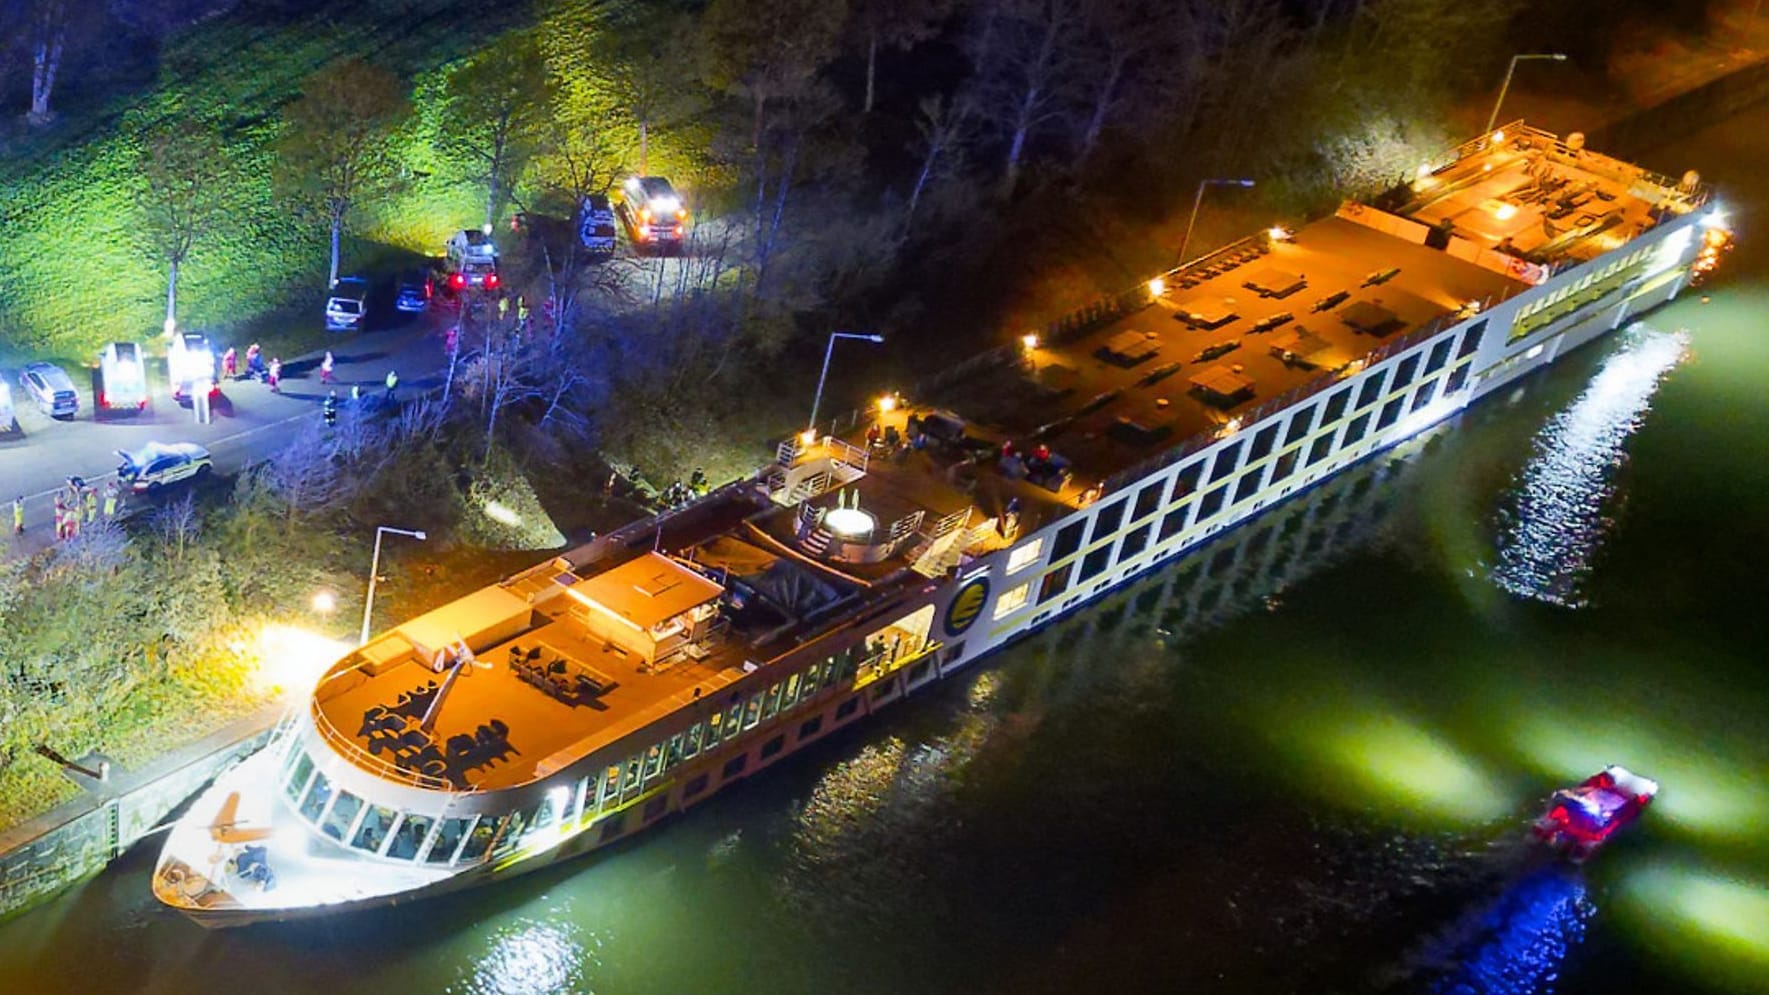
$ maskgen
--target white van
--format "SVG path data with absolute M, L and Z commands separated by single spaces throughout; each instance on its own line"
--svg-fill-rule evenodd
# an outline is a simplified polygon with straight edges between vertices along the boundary
M 0 434 L 8 433 L 18 428 L 15 414 L 10 386 L 5 381 L 0 381 Z
M 345 277 L 336 281 L 331 290 L 325 310 L 325 322 L 327 331 L 348 331 L 360 329 L 366 311 L 367 281 L 356 277 Z

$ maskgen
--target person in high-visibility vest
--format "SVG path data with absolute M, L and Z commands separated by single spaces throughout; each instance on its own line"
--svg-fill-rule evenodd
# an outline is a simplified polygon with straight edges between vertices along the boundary
M 24 530 L 24 496 L 18 495 L 12 504 L 13 526 L 15 534 L 22 534 Z
M 399 382 L 399 378 L 396 371 L 390 370 L 385 379 L 386 395 L 389 400 L 394 399 L 396 388 Z
M 99 510 L 98 492 L 96 488 L 88 488 L 85 493 L 84 500 L 86 521 L 88 524 L 96 522 Z
M 509 301 L 508 297 L 500 296 L 498 300 L 498 311 L 499 319 L 504 321 L 507 317 L 509 306 Z
M 119 490 L 117 482 L 113 481 L 106 484 L 104 500 L 104 515 L 106 519 L 114 519 L 118 511 L 119 495 Z

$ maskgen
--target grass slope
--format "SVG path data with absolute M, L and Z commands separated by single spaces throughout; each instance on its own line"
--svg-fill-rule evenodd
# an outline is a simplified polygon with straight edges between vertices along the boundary
M 165 264 L 147 255 L 135 230 L 143 182 L 137 164 L 141 135 L 162 122 L 218 127 L 228 151 L 227 220 L 199 244 L 181 273 L 180 312 L 186 326 L 225 329 L 315 302 L 322 288 L 326 251 L 324 229 L 296 218 L 272 194 L 271 181 L 279 108 L 298 93 L 301 79 L 339 55 L 363 54 L 413 80 L 418 113 L 399 142 L 413 177 L 396 196 L 365 206 L 347 249 L 348 267 L 375 263 L 379 245 L 434 252 L 447 232 L 475 218 L 479 191 L 435 150 L 442 67 L 534 16 L 528 3 L 483 4 L 466 0 L 321 0 L 298 12 L 251 2 L 172 41 L 163 56 L 159 82 L 149 90 L 119 97 L 109 107 L 59 125 L 0 163 L 0 216 L 7 220 L 6 280 L 0 282 L 0 352 L 74 355 L 116 338 L 142 339 L 159 330 L 165 291 Z M 317 325 L 317 306 L 293 313 Z

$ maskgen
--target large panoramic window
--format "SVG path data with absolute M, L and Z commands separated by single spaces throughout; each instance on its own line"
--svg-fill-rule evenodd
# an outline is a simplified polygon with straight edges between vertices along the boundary
M 342 791 L 320 827 L 323 833 L 335 840 L 342 842 L 346 833 L 351 827 L 362 805 L 361 799 L 347 791 Z
M 1138 492 L 1134 510 L 1131 518 L 1133 522 L 1142 520 L 1155 512 L 1162 503 L 1163 482 L 1156 482 L 1145 486 Z
M 1221 448 L 1216 455 L 1212 464 L 1209 480 L 1212 484 L 1225 478 L 1235 470 L 1243 442 L 1237 440 Z
M 1177 501 L 1197 490 L 1202 470 L 1202 460 L 1191 463 L 1176 474 L 1172 491 L 1170 495 L 1170 501 Z
M 1306 436 L 1312 426 L 1315 408 L 1313 405 L 1296 412 L 1292 415 L 1285 435 L 1284 444 L 1288 445 L 1296 442 Z
M 1045 574 L 1041 580 L 1038 601 L 1042 603 L 1060 594 L 1067 589 L 1069 575 L 1073 564 L 1066 564 Z
M 1076 521 L 1059 530 L 1056 536 L 1051 557 L 1053 561 L 1062 559 L 1077 551 L 1080 546 L 1085 527 L 1085 521 Z
M 364 817 L 351 842 L 352 847 L 378 854 L 398 814 L 395 810 L 377 805 L 372 807 Z
M 1097 576 L 1105 570 L 1112 560 L 1112 547 L 1108 544 L 1097 549 L 1087 555 L 1084 559 L 1076 579 L 1076 583 L 1083 583 Z
M 1324 413 L 1320 423 L 1321 427 L 1325 428 L 1330 426 L 1342 416 L 1347 406 L 1351 392 L 1351 388 L 1347 387 L 1337 391 L 1327 401 L 1324 407 Z
M 471 817 L 463 817 L 444 820 L 439 829 L 427 857 L 427 862 L 433 864 L 446 864 L 452 859 L 462 839 L 466 834 Z
M 1116 532 L 1122 523 L 1125 507 L 1125 501 L 1121 499 L 1101 509 L 1096 515 L 1090 539 L 1093 543 Z

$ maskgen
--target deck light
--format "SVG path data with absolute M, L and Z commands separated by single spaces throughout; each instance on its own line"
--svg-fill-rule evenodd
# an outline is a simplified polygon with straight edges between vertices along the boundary
M 1149 293 L 1152 298 L 1157 298 L 1165 294 L 1166 286 L 1164 279 L 1156 277 L 1149 280 L 1147 285 Z

